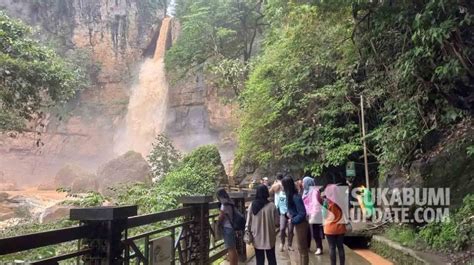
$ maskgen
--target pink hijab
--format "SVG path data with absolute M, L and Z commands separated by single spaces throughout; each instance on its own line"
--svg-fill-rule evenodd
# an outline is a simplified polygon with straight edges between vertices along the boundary
M 327 185 L 324 191 L 326 198 L 335 203 L 337 202 L 337 185 L 333 184 L 328 184 L 330 185 Z

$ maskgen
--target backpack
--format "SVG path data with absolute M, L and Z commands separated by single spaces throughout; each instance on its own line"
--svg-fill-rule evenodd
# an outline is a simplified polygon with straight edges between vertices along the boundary
M 246 220 L 243 214 L 238 211 L 235 206 L 232 205 L 232 209 L 233 215 L 231 219 L 228 215 L 228 217 L 234 231 L 244 231 L 245 229 L 246 224 Z

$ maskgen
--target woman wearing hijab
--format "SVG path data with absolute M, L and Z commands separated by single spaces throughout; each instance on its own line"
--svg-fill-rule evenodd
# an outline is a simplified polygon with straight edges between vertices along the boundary
M 323 233 L 321 225 L 322 221 L 320 208 L 318 202 L 314 200 L 315 196 L 313 196 L 315 191 L 314 189 L 315 183 L 312 177 L 307 176 L 303 178 L 303 199 L 307 213 L 309 225 L 308 242 L 308 249 L 311 245 L 311 237 L 315 240 L 316 246 L 316 250 L 315 255 L 321 255 L 322 253 L 323 247 L 322 243 Z
M 269 196 L 268 186 L 260 185 L 257 188 L 255 200 L 250 204 L 247 219 L 247 229 L 252 233 L 254 246 L 256 255 L 256 265 L 264 265 L 265 261 L 265 254 L 269 265 L 276 265 L 275 247 L 276 237 L 276 220 L 278 217 L 275 205 L 268 200 Z
M 339 257 L 340 265 L 345 265 L 345 255 L 343 242 L 344 240 L 344 235 L 346 232 L 346 228 L 344 214 L 342 210 L 342 206 L 337 203 L 345 200 L 345 194 L 342 194 L 339 200 L 337 192 L 338 192 L 337 185 L 333 184 L 329 184 L 324 190 L 325 195 L 327 204 L 326 215 L 323 223 L 324 233 L 326 236 L 329 244 L 331 265 L 336 265 L 336 247 Z M 319 202 L 323 205 L 323 200 L 320 194 L 323 188 L 317 192 L 317 197 Z
M 236 247 L 236 241 L 235 232 L 232 226 L 230 218 L 233 216 L 233 212 L 234 202 L 230 198 L 228 194 L 224 188 L 220 188 L 217 192 L 217 198 L 221 205 L 220 208 L 220 212 L 218 217 L 218 221 L 222 229 L 224 241 L 224 245 L 228 252 L 228 260 L 231 265 L 238 265 L 238 255 Z
M 287 214 L 290 219 L 290 222 L 294 225 L 297 245 L 299 254 L 299 265 L 309 265 L 308 246 L 308 222 L 306 218 L 306 212 L 304 204 L 302 198 L 298 193 L 295 186 L 295 183 L 291 177 L 287 176 L 282 180 L 282 184 L 287 198 L 287 204 L 288 210 Z

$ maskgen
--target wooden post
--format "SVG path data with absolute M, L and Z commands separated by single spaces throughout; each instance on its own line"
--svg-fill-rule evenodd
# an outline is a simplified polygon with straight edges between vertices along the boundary
M 110 265 L 115 264 L 121 264 L 124 262 L 122 242 L 121 244 L 123 232 L 126 230 L 128 217 L 137 215 L 137 206 L 121 206 L 117 207 L 102 207 L 80 208 L 70 209 L 70 220 L 78 220 L 82 223 L 94 227 L 95 231 L 87 240 L 81 242 L 86 245 L 92 250 L 90 255 L 85 256 L 83 260 L 85 264 L 106 264 Z
M 364 158 L 365 174 L 366 184 L 366 188 L 369 189 L 370 187 L 369 181 L 368 162 L 367 155 L 366 138 L 365 125 L 364 108 L 363 95 L 361 95 L 360 98 L 361 110 L 362 130 L 362 136 L 363 146 Z
M 179 199 L 183 206 L 184 207 L 192 207 L 193 209 L 190 214 L 190 218 L 193 222 L 192 226 L 190 227 L 191 231 L 190 242 L 190 254 L 189 259 L 194 262 L 190 264 L 196 264 L 205 265 L 209 264 L 210 240 L 209 206 L 209 203 L 213 201 L 212 196 L 186 196 Z
M 240 262 L 246 262 L 247 258 L 246 249 L 246 244 L 243 239 L 244 235 L 243 231 L 236 231 L 236 246 Z M 230 198 L 234 201 L 236 207 L 246 218 L 246 214 L 245 199 L 248 195 L 244 192 L 231 192 L 233 193 L 229 193 Z

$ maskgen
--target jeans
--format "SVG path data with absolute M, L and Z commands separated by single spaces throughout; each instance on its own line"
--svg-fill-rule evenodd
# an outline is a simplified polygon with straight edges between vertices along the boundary
M 323 250 L 323 246 L 322 242 L 323 236 L 322 225 L 320 224 L 310 224 L 310 230 L 308 234 L 308 249 L 310 248 L 311 244 L 311 240 L 312 238 L 315 240 L 316 244 L 316 248 Z
M 273 249 L 264 250 L 260 249 L 255 249 L 256 261 L 256 265 L 264 265 L 265 261 L 265 253 L 268 261 L 268 263 L 270 265 L 276 265 L 277 263 L 276 261 L 275 248 L 271 248 Z
M 286 215 L 282 214 L 281 216 L 280 214 L 280 234 L 281 244 L 284 245 L 285 243 L 285 237 L 288 236 L 288 246 L 291 247 L 292 245 L 293 238 L 294 234 L 293 229 L 294 231 L 294 226 Z
M 302 223 L 294 225 L 297 245 L 297 249 L 299 253 L 299 265 L 308 265 L 309 263 L 308 246 L 308 237 L 309 225 L 305 218 L 305 220 Z
M 331 265 L 336 265 L 336 248 L 337 246 L 338 256 L 339 254 L 340 265 L 344 265 L 345 263 L 345 255 L 343 241 L 344 243 L 344 234 L 339 234 L 341 235 L 326 235 L 328 242 L 330 251 L 330 255 Z

